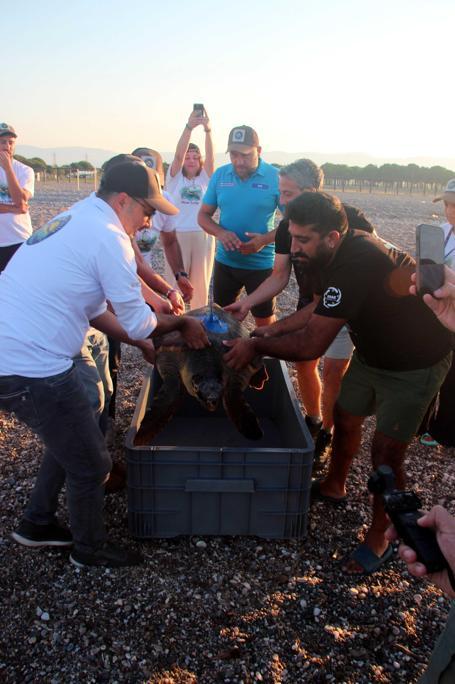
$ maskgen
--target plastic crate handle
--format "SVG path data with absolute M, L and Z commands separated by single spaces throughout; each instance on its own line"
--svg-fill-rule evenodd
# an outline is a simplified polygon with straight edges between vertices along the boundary
M 185 484 L 185 492 L 226 493 L 255 493 L 255 481 L 252 479 L 188 479 Z

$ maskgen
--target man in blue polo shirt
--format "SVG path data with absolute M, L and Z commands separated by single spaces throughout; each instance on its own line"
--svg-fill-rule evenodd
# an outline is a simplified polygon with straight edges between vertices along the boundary
M 213 292 L 214 301 L 222 307 L 235 302 L 243 287 L 249 295 L 271 274 L 274 261 L 274 219 L 279 200 L 278 169 L 260 159 L 261 150 L 257 133 L 251 127 L 243 125 L 230 130 L 228 142 L 231 163 L 217 169 L 211 179 L 198 216 L 199 223 L 206 232 L 216 237 L 218 241 L 214 269 Z M 273 299 L 251 308 L 257 326 L 268 325 L 274 322 L 275 299 Z M 212 218 L 217 208 L 221 210 L 218 224 Z

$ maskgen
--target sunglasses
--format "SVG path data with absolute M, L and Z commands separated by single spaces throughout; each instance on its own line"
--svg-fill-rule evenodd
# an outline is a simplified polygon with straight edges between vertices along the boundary
M 156 210 L 156 209 L 152 207 L 142 200 L 134 197 L 132 197 L 133 200 L 139 204 L 142 208 L 146 217 L 151 217 L 155 214 Z

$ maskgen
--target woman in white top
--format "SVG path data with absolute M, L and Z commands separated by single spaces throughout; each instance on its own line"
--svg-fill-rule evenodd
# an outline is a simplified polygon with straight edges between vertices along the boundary
M 209 286 L 213 267 L 215 247 L 215 239 L 200 228 L 196 218 L 214 168 L 214 157 L 210 123 L 205 111 L 194 110 L 190 116 L 177 145 L 173 161 L 168 170 L 166 181 L 166 188 L 172 199 L 173 204 L 179 208 L 180 212 L 173 221 L 183 258 L 184 272 L 172 274 L 167 263 L 165 276 L 169 281 L 173 276 L 178 281 L 179 277 L 189 277 L 194 289 L 191 301 L 191 309 L 207 305 Z M 198 126 L 203 126 L 205 133 L 205 160 L 203 159 L 198 146 L 190 142 L 192 131 Z

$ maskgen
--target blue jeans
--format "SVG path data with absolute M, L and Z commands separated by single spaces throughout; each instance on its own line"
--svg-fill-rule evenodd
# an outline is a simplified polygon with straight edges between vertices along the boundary
M 83 347 L 78 355 L 72 359 L 88 395 L 89 400 L 103 434 L 106 434 L 109 406 L 113 391 L 113 386 L 109 369 L 109 346 L 106 335 L 99 331 L 94 331 L 86 336 Z
M 83 551 L 92 551 L 105 542 L 106 536 L 103 520 L 104 483 L 112 465 L 103 435 L 98 425 L 78 373 L 74 367 L 56 376 L 41 378 L 28 378 L 20 376 L 0 376 L 0 409 L 9 412 L 14 412 L 18 419 L 30 427 L 42 439 L 45 449 L 35 485 L 23 517 L 36 524 L 48 524 L 54 521 L 58 503 L 58 496 L 65 482 L 70 524 L 75 547 Z

